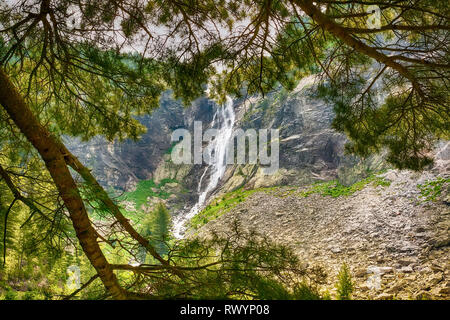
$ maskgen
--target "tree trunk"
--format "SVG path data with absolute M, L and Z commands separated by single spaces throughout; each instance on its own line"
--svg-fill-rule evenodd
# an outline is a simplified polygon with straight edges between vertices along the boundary
M 83 250 L 98 274 L 109 293 L 116 299 L 126 299 L 126 292 L 119 284 L 117 279 L 109 263 L 101 250 L 97 241 L 96 233 L 92 226 L 75 182 L 65 162 L 63 155 L 60 150 L 58 142 L 45 127 L 42 126 L 34 115 L 25 101 L 9 79 L 4 70 L 0 68 L 0 103 L 13 121 L 29 141 L 38 151 L 46 165 L 69 213 L 74 228 Z

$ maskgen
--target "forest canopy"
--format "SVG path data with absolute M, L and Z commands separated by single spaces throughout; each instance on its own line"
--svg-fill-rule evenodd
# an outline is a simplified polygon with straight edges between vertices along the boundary
M 211 96 L 220 101 L 228 94 L 238 97 L 259 94 L 264 95 L 281 86 L 291 90 L 302 77 L 314 74 L 319 88 L 318 93 L 333 105 L 336 116 L 332 126 L 349 137 L 348 151 L 364 157 L 387 149 L 387 160 L 399 168 L 422 169 L 432 162 L 431 152 L 438 139 L 449 139 L 449 8 L 447 0 L 327 1 L 293 0 L 205 0 L 201 1 L 183 0 L 154 1 L 124 0 L 9 0 L 0 2 L 0 175 L 2 228 L 4 235 L 2 247 L 5 253 L 9 242 L 13 220 L 21 220 L 29 248 L 44 247 L 54 250 L 80 246 L 109 294 L 112 298 L 147 297 L 156 294 L 167 295 L 167 291 L 146 292 L 146 281 L 154 281 L 155 288 L 162 288 L 169 282 L 187 290 L 175 294 L 183 297 L 193 293 L 194 283 L 214 281 L 206 270 L 217 265 L 223 278 L 232 277 L 228 272 L 247 269 L 238 263 L 235 270 L 228 266 L 256 247 L 266 260 L 272 251 L 280 261 L 265 260 L 274 271 L 291 267 L 293 257 L 273 244 L 261 249 L 262 242 L 249 242 L 250 247 L 232 252 L 226 251 L 228 240 L 220 239 L 209 245 L 223 247 L 225 260 L 205 261 L 204 246 L 194 243 L 175 248 L 186 259 L 172 260 L 169 251 L 155 249 L 155 243 L 139 233 L 122 214 L 119 207 L 90 172 L 61 142 L 62 135 L 77 136 L 85 140 L 101 134 L 110 140 L 129 138 L 137 139 L 145 131 L 135 116 L 149 113 L 158 106 L 161 93 L 169 89 L 187 104 L 205 93 L 206 85 Z M 140 269 L 111 263 L 105 254 L 105 246 L 114 246 L 118 243 L 124 252 L 132 255 L 142 247 L 154 258 L 150 265 Z M 105 237 L 89 216 L 88 207 L 104 211 L 114 224 Z M 130 268 L 134 277 L 119 280 L 114 270 Z M 252 274 L 254 282 L 245 284 L 249 289 L 261 280 L 259 274 Z M 280 280 L 275 275 L 268 287 L 275 288 Z M 232 294 L 243 291 L 233 287 Z

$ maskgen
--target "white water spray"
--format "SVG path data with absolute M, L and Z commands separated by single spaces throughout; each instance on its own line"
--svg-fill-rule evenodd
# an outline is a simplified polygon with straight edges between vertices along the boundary
M 207 167 L 203 173 L 200 179 L 197 190 L 199 193 L 199 197 L 198 201 L 186 215 L 177 217 L 174 221 L 173 226 L 173 233 L 175 237 L 179 239 L 182 238 L 186 228 L 185 224 L 197 214 L 205 203 L 207 194 L 215 188 L 224 174 L 226 169 L 226 150 L 229 142 L 232 137 L 234 123 L 235 121 L 235 113 L 233 107 L 233 100 L 227 96 L 225 105 L 217 108 L 216 112 L 213 119 L 212 126 L 213 128 L 218 123 L 218 134 L 208 147 L 209 153 L 213 163 Z M 202 182 L 204 177 L 208 170 L 210 171 L 210 177 L 207 185 L 202 192 Z

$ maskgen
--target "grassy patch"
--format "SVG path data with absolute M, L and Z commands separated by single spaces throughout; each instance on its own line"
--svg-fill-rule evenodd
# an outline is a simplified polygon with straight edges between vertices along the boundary
M 298 196 L 307 197 L 312 194 L 320 194 L 324 196 L 330 196 L 334 197 L 347 196 L 351 195 L 357 191 L 361 190 L 366 186 L 371 183 L 375 186 L 389 186 L 390 182 L 382 178 L 375 175 L 372 175 L 351 185 L 347 186 L 341 184 L 336 180 L 325 182 L 318 183 L 308 190 L 300 192 Z
M 434 180 L 427 181 L 426 183 L 417 185 L 421 193 L 421 197 L 426 201 L 436 201 L 436 199 L 442 192 L 443 187 L 448 184 L 450 183 L 450 178 L 447 178 L 439 177 Z
M 146 216 L 145 212 L 141 208 L 142 205 L 147 203 L 147 199 L 150 197 L 156 197 L 162 199 L 166 199 L 170 197 L 171 193 L 167 192 L 162 188 L 168 183 L 178 183 L 176 179 L 164 178 L 157 185 L 152 179 L 146 180 L 142 180 L 138 182 L 135 190 L 130 192 L 125 192 L 121 195 L 115 198 L 114 194 L 115 192 L 110 190 L 109 194 L 118 201 L 129 201 L 134 204 L 135 210 L 128 210 L 121 208 L 120 210 L 125 217 L 135 222 L 139 223 Z M 110 215 L 109 210 L 100 203 L 91 200 L 91 203 L 95 204 L 96 208 L 91 211 L 93 218 L 97 220 L 101 220 Z
M 170 183 L 174 183 L 172 182 L 179 183 L 174 179 L 166 179 L 162 179 L 158 185 L 152 179 L 139 181 L 137 185 L 135 190 L 130 192 L 126 192 L 121 196 L 119 200 L 124 201 L 124 200 L 133 202 L 135 205 L 135 207 L 138 211 L 141 206 L 147 202 L 147 197 L 157 197 L 163 199 L 167 199 L 171 194 L 161 189 L 165 184 Z
M 247 190 L 238 189 L 232 192 L 230 192 L 214 200 L 200 212 L 191 219 L 189 223 L 189 229 L 197 229 L 204 225 L 210 221 L 214 220 L 234 207 L 238 204 L 242 202 L 251 195 L 256 192 L 268 192 L 272 190 L 277 187 L 272 187 L 268 188 L 262 188 Z

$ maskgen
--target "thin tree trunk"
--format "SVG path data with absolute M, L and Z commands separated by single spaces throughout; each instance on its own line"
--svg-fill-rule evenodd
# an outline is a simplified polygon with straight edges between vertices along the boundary
M 111 266 L 106 259 L 98 244 L 95 231 L 92 226 L 75 182 L 65 162 L 63 155 L 60 150 L 58 141 L 54 138 L 48 130 L 41 125 L 28 106 L 25 101 L 9 79 L 7 75 L 1 67 L 0 70 L 0 103 L 13 121 L 29 141 L 38 151 L 46 165 L 69 213 L 72 223 L 84 252 L 97 272 L 104 285 L 113 298 L 118 299 L 122 299 L 126 298 L 126 291 L 120 286 Z
M 78 173 L 79 173 L 84 180 L 96 191 L 98 196 L 108 208 L 121 225 L 131 236 L 131 237 L 137 241 L 149 251 L 152 256 L 164 265 L 168 265 L 168 262 L 160 256 L 149 242 L 149 241 L 140 235 L 131 225 L 128 220 L 120 211 L 118 207 L 111 199 L 103 188 L 92 175 L 89 169 L 82 164 L 65 146 L 61 144 L 61 152 L 63 153 L 66 163 Z
M 92 175 L 89 169 L 82 164 L 61 142 L 60 144 L 60 150 L 64 156 L 66 163 L 78 173 L 79 173 L 84 180 L 93 187 L 97 195 L 108 208 L 119 223 L 131 237 L 137 241 L 141 246 L 145 247 L 150 254 L 169 270 L 170 270 L 175 274 L 181 277 L 183 276 L 181 271 L 174 266 L 170 265 L 166 260 L 162 258 L 148 240 L 138 233 L 129 222 L 129 220 L 123 215 L 118 207 L 110 198 L 103 188 Z

